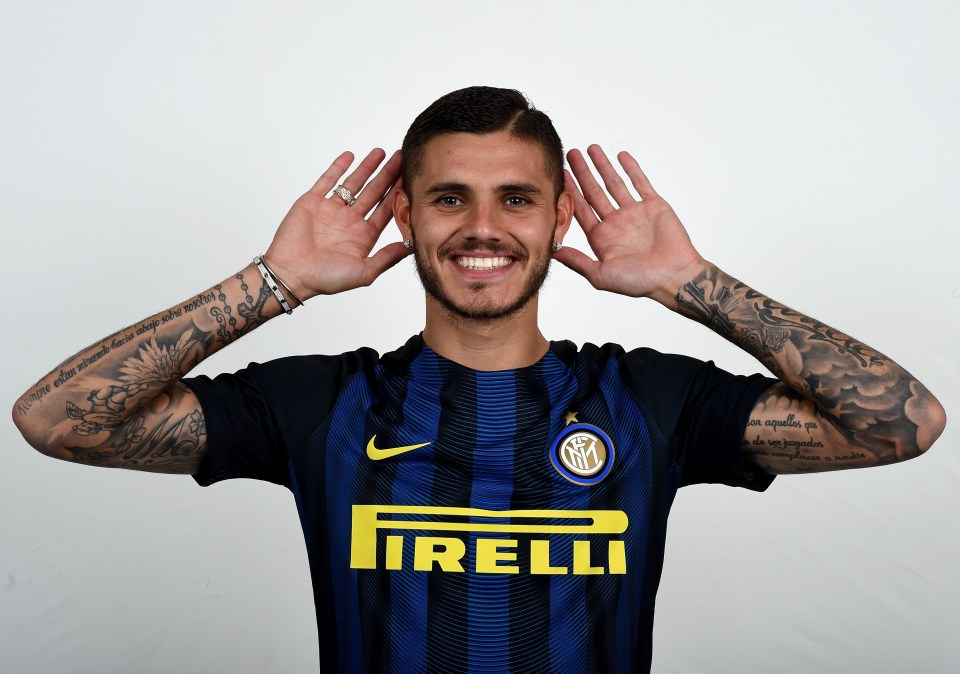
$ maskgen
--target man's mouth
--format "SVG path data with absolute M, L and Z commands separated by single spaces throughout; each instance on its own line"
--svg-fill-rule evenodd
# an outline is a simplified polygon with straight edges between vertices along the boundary
M 462 267 L 473 270 L 486 270 L 495 269 L 509 265 L 512 261 L 512 257 L 495 256 L 497 257 L 474 257 L 462 255 L 455 257 L 455 262 Z

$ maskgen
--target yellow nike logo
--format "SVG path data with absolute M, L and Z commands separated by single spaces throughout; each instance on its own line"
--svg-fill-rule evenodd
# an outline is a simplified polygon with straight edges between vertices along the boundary
M 375 445 L 376 434 L 369 441 L 366 446 L 366 452 L 369 459 L 376 461 L 385 459 L 432 444 L 433 443 L 429 442 L 413 445 L 381 449 L 377 448 Z

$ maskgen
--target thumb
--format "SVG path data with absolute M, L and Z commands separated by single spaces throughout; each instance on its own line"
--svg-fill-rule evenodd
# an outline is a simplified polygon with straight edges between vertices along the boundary
M 405 247 L 403 243 L 399 242 L 394 242 L 383 247 L 366 260 L 366 267 L 364 271 L 364 285 L 369 285 L 384 272 L 395 265 L 413 252 Z
M 596 288 L 600 289 L 600 263 L 579 250 L 575 248 L 564 246 L 552 256 L 558 261 L 564 265 L 582 276 Z

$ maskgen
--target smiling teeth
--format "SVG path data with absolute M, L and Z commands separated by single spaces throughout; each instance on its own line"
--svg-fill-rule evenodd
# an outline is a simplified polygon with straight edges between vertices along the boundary
M 459 257 L 456 262 L 461 266 L 469 269 L 476 270 L 494 269 L 508 265 L 511 259 L 506 257 Z

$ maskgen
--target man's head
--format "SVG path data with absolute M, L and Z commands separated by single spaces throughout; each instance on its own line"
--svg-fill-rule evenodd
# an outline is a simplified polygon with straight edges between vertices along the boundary
M 535 108 L 523 94 L 516 90 L 482 86 L 474 86 L 448 93 L 437 100 L 417 116 L 405 135 L 402 146 L 402 180 L 408 190 L 422 167 L 425 144 L 439 135 L 451 133 L 466 133 L 482 135 L 505 131 L 518 138 L 540 146 L 543 150 L 546 168 L 555 188 L 555 199 L 562 192 L 564 185 L 562 143 L 549 117 Z
M 428 297 L 428 322 L 432 308 L 441 308 L 446 315 L 481 320 L 501 319 L 529 307 L 535 313 L 534 299 L 547 273 L 553 244 L 562 240 L 572 216 L 572 196 L 563 190 L 562 147 L 551 122 L 544 114 L 533 109 L 519 91 L 474 86 L 442 97 L 416 118 L 403 143 L 403 190 L 396 194 L 393 213 L 405 239 L 412 239 L 418 272 Z

